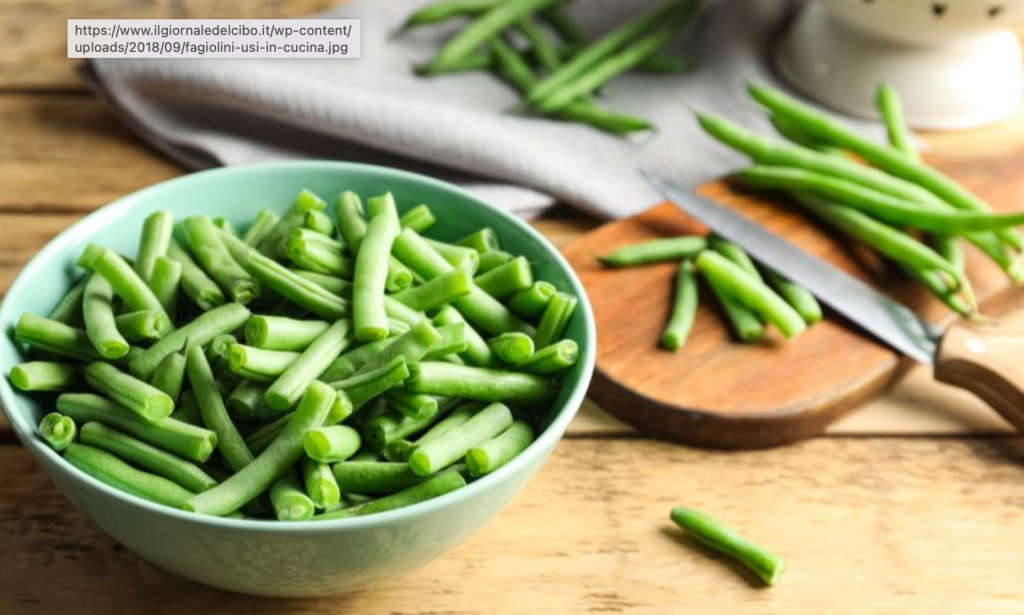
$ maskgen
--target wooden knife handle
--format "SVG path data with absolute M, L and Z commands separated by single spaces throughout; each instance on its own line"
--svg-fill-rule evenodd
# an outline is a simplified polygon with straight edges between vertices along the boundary
M 934 373 L 937 380 L 972 392 L 991 406 L 1019 431 L 1024 432 L 1024 332 L 1012 332 L 1001 330 L 998 324 L 978 326 L 974 325 L 954 324 L 946 333 L 940 345 Z

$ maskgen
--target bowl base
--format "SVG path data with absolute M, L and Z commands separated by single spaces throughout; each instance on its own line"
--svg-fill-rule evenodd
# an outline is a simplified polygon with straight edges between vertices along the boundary
M 884 82 L 893 85 L 902 97 L 908 124 L 914 128 L 930 130 L 959 130 L 992 124 L 1015 114 L 1024 100 L 1024 66 L 1018 41 L 1009 30 L 988 32 L 943 45 L 911 45 L 873 36 L 843 24 L 818 2 L 812 2 L 796 19 L 776 49 L 776 59 L 784 77 L 801 90 L 831 107 L 862 117 L 878 118 L 874 100 L 877 86 Z

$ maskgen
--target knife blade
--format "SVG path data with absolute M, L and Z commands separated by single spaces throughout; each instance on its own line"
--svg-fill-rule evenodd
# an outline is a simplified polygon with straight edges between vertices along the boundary
M 847 273 L 811 255 L 760 225 L 726 207 L 682 189 L 656 173 L 642 170 L 642 174 L 655 189 L 685 212 L 702 222 L 718 235 L 741 246 L 756 260 L 808 289 L 821 301 L 896 350 L 923 364 L 934 365 L 941 331 L 917 316 L 914 312 Z

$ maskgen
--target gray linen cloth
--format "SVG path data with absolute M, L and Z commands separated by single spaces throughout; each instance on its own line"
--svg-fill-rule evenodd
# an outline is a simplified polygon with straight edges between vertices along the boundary
M 691 72 L 670 76 L 633 73 L 616 78 L 601 94 L 602 105 L 654 121 L 657 132 L 626 140 L 583 126 L 504 113 L 518 101 L 516 93 L 491 74 L 480 72 L 421 79 L 412 73 L 412 64 L 426 61 L 461 24 L 453 23 L 419 29 L 396 37 L 393 32 L 409 13 L 432 0 L 357 0 L 317 16 L 362 19 L 362 59 L 349 60 L 104 59 L 91 61 L 83 72 L 95 90 L 107 99 L 127 124 L 168 155 L 192 169 L 294 158 L 322 158 L 382 164 L 433 174 L 459 183 L 526 217 L 560 201 L 605 218 L 631 215 L 660 200 L 636 172 L 639 167 L 654 169 L 690 187 L 735 168 L 741 159 L 703 134 L 694 120 L 693 110 L 710 110 L 763 130 L 770 130 L 762 112 L 745 95 L 744 83 L 750 78 L 776 83 L 769 69 L 772 41 L 792 10 L 790 1 L 724 0 L 709 2 L 688 33 L 666 52 L 694 62 Z M 652 4 L 637 0 L 579 0 L 570 7 L 583 28 L 592 33 L 606 31 Z

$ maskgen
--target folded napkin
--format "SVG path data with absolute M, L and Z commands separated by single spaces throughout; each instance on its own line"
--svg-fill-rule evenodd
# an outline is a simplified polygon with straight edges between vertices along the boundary
M 792 11 L 793 3 L 752 0 L 725 0 L 709 3 L 685 36 L 665 52 L 694 62 L 693 70 L 681 75 L 628 74 L 615 79 L 602 93 L 601 102 L 610 108 L 647 118 L 659 127 L 655 133 L 627 139 L 609 136 L 588 127 L 504 113 L 518 101 L 518 95 L 490 73 L 468 73 L 424 79 L 412 74 L 412 64 L 426 61 L 462 23 L 425 27 L 395 37 L 395 30 L 412 11 L 434 0 L 357 0 L 317 16 L 362 19 L 362 59 L 339 60 L 105 59 L 91 61 L 82 72 L 131 127 L 168 155 L 192 169 L 294 158 L 323 158 L 388 165 L 435 175 L 464 185 L 526 217 L 560 201 L 604 217 L 630 216 L 660 200 L 636 171 L 641 167 L 653 169 L 690 187 L 738 167 L 741 158 L 704 135 L 694 121 L 693 110 L 711 110 L 761 130 L 770 130 L 761 112 L 747 97 L 743 87 L 748 78 L 777 83 L 769 69 L 774 36 Z M 570 7 L 585 32 L 604 32 L 650 6 L 648 1 L 579 0 Z

